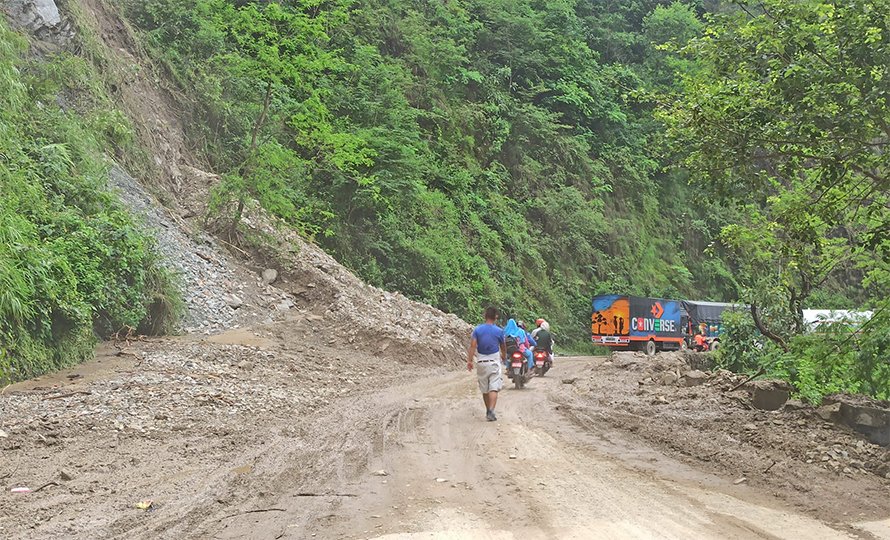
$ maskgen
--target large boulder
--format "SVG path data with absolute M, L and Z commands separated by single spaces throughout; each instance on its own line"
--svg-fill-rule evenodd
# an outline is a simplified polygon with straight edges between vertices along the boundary
M 784 406 L 790 397 L 791 387 L 787 382 L 779 380 L 759 380 L 748 384 L 748 389 L 751 395 L 752 404 L 755 408 L 763 410 L 772 411 L 778 410 Z
M 683 374 L 683 375 L 680 379 L 681 386 L 689 387 L 703 385 L 710 377 L 705 373 L 699 370 L 692 370 Z
M 890 403 L 873 400 L 863 396 L 834 395 L 825 398 L 825 405 L 818 410 L 821 411 L 829 408 L 835 412 L 829 420 L 848 426 L 862 434 L 873 443 L 885 446 L 890 445 Z
M 31 34 L 42 41 L 62 45 L 66 44 L 74 35 L 72 25 L 61 14 L 55 0 L 0 0 L 0 7 L 9 19 L 12 25 Z

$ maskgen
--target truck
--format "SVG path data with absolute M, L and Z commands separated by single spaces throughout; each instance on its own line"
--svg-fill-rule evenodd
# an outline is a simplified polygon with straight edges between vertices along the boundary
M 624 295 L 598 295 L 593 298 L 591 321 L 592 340 L 593 344 L 629 350 L 643 350 L 649 355 L 653 355 L 660 350 L 675 350 L 684 349 L 688 346 L 686 332 L 683 323 L 683 309 L 680 301 L 656 298 L 649 298 Z
M 723 330 L 722 315 L 728 310 L 742 310 L 747 309 L 745 305 L 727 303 L 700 301 L 682 301 L 681 304 L 683 325 L 687 340 L 687 346 L 692 346 L 691 338 L 700 332 L 707 342 L 710 350 L 716 350 L 720 344 L 720 336 Z

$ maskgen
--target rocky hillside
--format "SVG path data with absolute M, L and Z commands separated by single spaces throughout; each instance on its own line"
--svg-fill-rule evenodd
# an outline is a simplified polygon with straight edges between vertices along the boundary
M 204 164 L 192 156 L 177 104 L 142 53 L 128 27 L 111 7 L 97 0 L 86 0 L 57 5 L 51 1 L 5 2 L 3 6 L 14 26 L 29 33 L 33 49 L 50 58 L 58 54 L 83 54 L 86 46 L 116 105 L 123 112 L 137 137 L 131 154 L 118 151 L 109 170 L 109 188 L 154 237 L 164 265 L 175 274 L 187 309 L 179 326 L 184 332 L 208 335 L 250 325 L 302 320 L 318 321 L 315 335 L 304 335 L 301 339 L 330 345 L 341 343 L 353 349 L 413 363 L 446 365 L 459 361 L 468 331 L 467 324 L 456 317 L 365 284 L 325 253 L 256 208 L 244 224 L 263 240 L 238 246 L 204 231 L 209 192 L 221 180 L 216 175 L 202 171 Z M 136 159 L 142 154 L 151 156 L 148 166 Z M 142 171 L 134 177 L 124 169 L 130 166 Z

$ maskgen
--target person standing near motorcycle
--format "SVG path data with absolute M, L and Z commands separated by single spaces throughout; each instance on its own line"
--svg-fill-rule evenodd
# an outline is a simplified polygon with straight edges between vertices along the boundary
M 504 330 L 496 325 L 498 314 L 496 308 L 490 307 L 485 310 L 485 323 L 478 326 L 473 331 L 468 351 L 467 366 L 468 371 L 473 371 L 474 358 L 478 383 L 486 409 L 486 420 L 491 421 L 497 421 L 495 410 L 498 394 L 503 386 L 503 379 L 501 369 L 501 365 L 506 358 L 505 338 Z

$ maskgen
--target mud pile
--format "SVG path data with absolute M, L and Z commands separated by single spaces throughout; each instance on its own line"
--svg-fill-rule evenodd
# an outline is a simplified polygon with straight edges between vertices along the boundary
M 793 399 L 783 403 L 777 410 L 761 410 L 756 402 L 759 390 L 784 392 L 788 389 L 773 381 L 760 381 L 738 387 L 747 378 L 724 370 L 693 370 L 683 353 L 658 354 L 654 358 L 632 353 L 617 353 L 574 382 L 571 393 L 560 404 L 582 426 L 595 430 L 601 422 L 637 435 L 699 465 L 711 466 L 715 472 L 735 475 L 739 482 L 769 488 L 805 510 L 835 515 L 845 512 L 877 511 L 878 507 L 861 509 L 838 503 L 837 499 L 812 496 L 818 493 L 861 493 L 866 500 L 880 501 L 890 484 L 890 449 L 873 443 L 849 427 L 827 420 L 825 411 Z
M 321 336 L 331 345 L 339 343 L 346 347 L 409 364 L 455 366 L 462 363 L 471 330 L 470 326 L 458 317 L 409 299 L 399 293 L 392 293 L 366 284 L 317 246 L 307 242 L 295 233 L 276 225 L 272 219 L 255 212 L 245 223 L 264 235 L 268 242 L 265 248 L 265 256 L 274 261 L 281 276 L 279 287 L 292 295 L 298 312 L 297 317 L 310 313 L 322 316 L 324 321 L 317 325 Z

